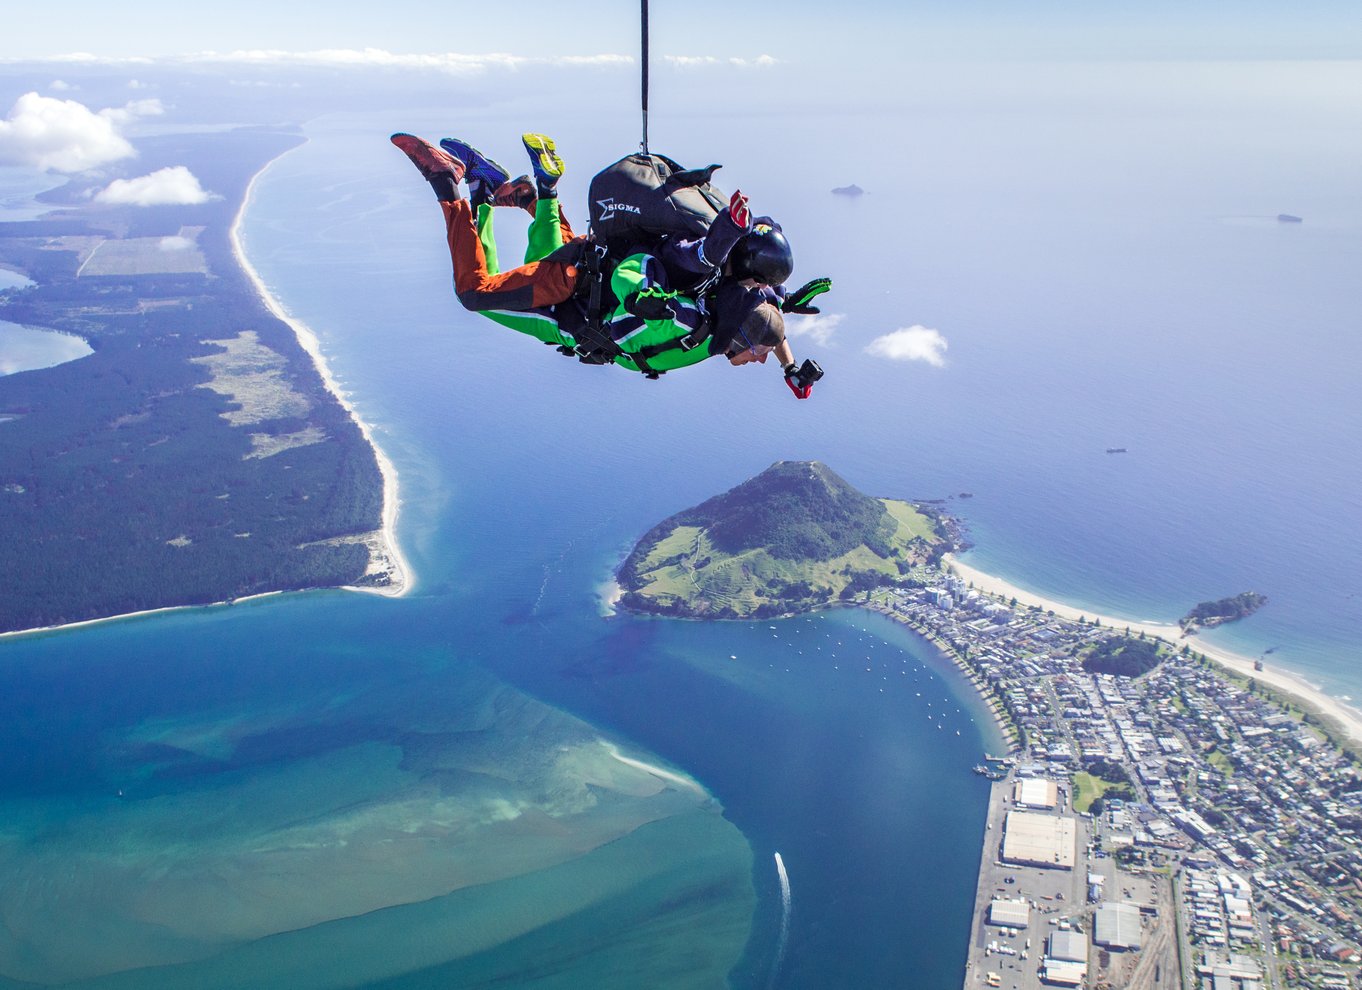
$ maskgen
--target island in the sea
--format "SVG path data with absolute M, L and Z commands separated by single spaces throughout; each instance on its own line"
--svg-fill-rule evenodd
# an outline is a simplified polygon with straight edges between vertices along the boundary
M 1190 634 L 1202 628 L 1210 628 L 1247 617 L 1255 612 L 1268 602 L 1266 596 L 1253 591 L 1247 591 L 1234 596 L 1212 601 L 1200 602 L 1178 621 L 1185 633 Z
M 846 186 L 835 187 L 830 191 L 834 194 L 850 197 L 858 197 L 865 194 L 865 190 L 857 184 L 853 183 Z
M 0 223 L 0 266 L 24 274 L 33 284 L 0 293 L 0 320 L 82 337 L 94 352 L 62 365 L 0 376 L 0 632 L 44 627 L 164 607 L 212 603 L 278 590 L 350 585 L 391 590 L 403 581 L 394 548 L 384 532 L 385 486 L 377 452 L 322 375 L 293 327 L 273 311 L 238 253 L 234 230 L 253 177 L 272 159 L 301 143 L 299 134 L 272 128 L 157 136 L 139 140 L 133 174 L 186 166 L 214 197 L 191 205 L 110 205 L 95 195 L 114 172 L 74 180 L 40 197 L 54 208 L 41 219 Z
M 938 560 L 954 543 L 949 521 L 931 505 L 866 496 L 820 462 L 781 461 L 729 491 L 663 520 L 641 539 L 619 569 L 620 607 L 636 612 L 703 618 L 751 618 L 805 611 L 852 598 L 872 588 L 897 583 L 915 567 Z

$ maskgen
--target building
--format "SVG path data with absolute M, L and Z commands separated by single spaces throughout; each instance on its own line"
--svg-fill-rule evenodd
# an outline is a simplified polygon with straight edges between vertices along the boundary
M 1141 946 L 1141 916 L 1138 906 L 1131 904 L 1117 904 L 1105 903 L 1096 910 L 1093 940 L 1095 944 L 1117 950 L 1138 950 Z
M 1208 984 L 1215 990 L 1261 990 L 1263 983 L 1262 971 L 1252 957 L 1245 955 L 1231 954 L 1227 956 L 1212 951 L 1207 953 L 1196 972 L 1203 985 Z
M 1074 869 L 1077 851 L 1075 818 L 1017 811 L 1009 811 L 1005 820 L 1002 859 L 1008 863 L 1066 869 Z
M 1086 935 L 1082 932 L 1072 931 L 1057 931 L 1050 936 L 1047 954 L 1047 960 L 1071 962 L 1081 962 L 1086 964 L 1088 956 L 1088 947 Z
M 996 898 L 991 901 L 988 919 L 988 924 L 1011 928 L 1023 929 L 1029 926 L 1029 914 L 1030 908 L 1028 902 L 1023 899 L 1008 899 Z
M 1013 800 L 1015 805 L 1044 810 L 1052 810 L 1058 805 L 1058 791 L 1057 784 L 1051 780 L 1032 778 L 1019 780 L 1014 784 Z
M 1042 982 L 1064 986 L 1081 986 L 1087 974 L 1087 963 L 1055 960 L 1047 957 L 1044 961 L 1040 974 Z

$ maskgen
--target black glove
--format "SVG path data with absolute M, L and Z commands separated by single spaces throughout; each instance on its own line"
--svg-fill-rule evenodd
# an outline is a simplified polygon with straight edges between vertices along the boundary
M 801 366 L 796 366 L 793 362 L 784 367 L 785 382 L 797 399 L 807 399 L 810 395 L 813 384 L 823 377 L 823 371 L 816 361 L 807 358 Z
M 631 293 L 625 298 L 623 305 L 626 311 L 645 320 L 668 320 L 676 318 L 676 311 L 670 304 L 671 294 L 659 288 L 654 287 Z
M 820 309 L 809 304 L 815 297 L 830 290 L 832 283 L 830 278 L 822 277 L 811 280 L 797 290 L 788 294 L 782 302 L 780 307 L 782 312 L 800 315 L 811 315 L 820 313 Z

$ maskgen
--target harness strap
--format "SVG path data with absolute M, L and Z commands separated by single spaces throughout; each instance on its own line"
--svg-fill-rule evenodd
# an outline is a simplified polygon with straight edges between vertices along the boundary
M 624 353 L 616 342 L 603 330 L 601 307 L 602 292 L 605 275 L 603 262 L 607 255 L 605 245 L 589 240 L 585 247 L 582 261 L 589 287 L 585 325 L 575 335 L 578 344 L 573 350 L 583 360 L 592 363 L 607 363 Z
M 636 367 L 650 380 L 658 380 L 664 372 L 653 369 L 648 363 L 648 359 L 640 353 L 636 352 L 624 355 L 632 360 Z
M 648 360 L 670 351 L 678 349 L 685 351 L 689 351 L 704 343 L 711 335 L 706 327 L 680 337 L 650 345 L 628 353 L 628 356 Z

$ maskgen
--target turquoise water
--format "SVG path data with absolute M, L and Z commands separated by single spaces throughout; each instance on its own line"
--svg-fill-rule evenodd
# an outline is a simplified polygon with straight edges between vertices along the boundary
M 52 984 L 159 963 L 91 986 L 224 985 L 243 971 L 259 986 L 721 986 L 842 987 L 959 986 L 987 789 L 967 768 L 996 743 L 961 678 L 910 631 L 858 611 L 770 623 L 700 624 L 602 616 L 596 590 L 633 540 L 653 522 L 786 458 L 820 458 L 872 494 L 947 498 L 972 526 L 976 562 L 1033 589 L 1116 614 L 1170 619 L 1197 600 L 1256 587 L 1271 606 L 1222 637 L 1346 691 L 1359 692 L 1356 562 L 1361 534 L 1355 459 L 1342 456 L 1362 425 L 1349 371 L 1359 358 L 1348 291 L 1360 220 L 1342 177 L 1272 185 L 1265 176 L 1296 176 L 1300 145 L 1221 129 L 1168 170 L 1144 120 L 1096 121 L 1092 129 L 920 120 L 891 137 L 851 115 L 813 122 L 859 174 L 817 177 L 815 189 L 856 180 L 870 192 L 855 203 L 811 194 L 808 170 L 773 168 L 739 121 L 674 122 L 692 144 L 702 132 L 760 209 L 788 218 L 802 277 L 832 272 L 841 324 L 828 346 L 796 342 L 829 370 L 811 402 L 794 403 L 771 369 L 699 367 L 654 383 L 568 361 L 460 311 L 451 296 L 438 214 L 428 192 L 384 138 L 394 128 L 464 136 L 511 161 L 520 124 L 479 109 L 325 118 L 261 179 L 245 230 L 246 251 L 286 307 L 318 332 L 334 373 L 401 473 L 400 535 L 419 580 L 414 595 L 396 601 L 339 593 L 289 596 L 6 642 L 0 676 L 3 898 L 11 933 L 0 974 Z M 872 337 L 915 322 L 938 328 L 951 341 L 946 368 L 884 363 L 861 353 Z M 573 116 L 545 114 L 535 125 L 560 135 L 571 167 L 621 154 L 633 137 Z M 686 785 L 645 794 L 604 747 L 693 776 L 714 800 Z M 1024 189 L 1006 171 L 1045 153 L 1072 166 Z M 774 853 L 788 868 L 791 900 L 784 920 Z M 584 167 L 565 179 L 565 203 L 583 201 Z M 1286 210 L 1307 217 L 1291 229 L 1254 220 Z M 680 142 L 668 149 L 687 161 L 717 154 Z M 1343 137 L 1312 137 L 1323 162 Z M 619 837 L 574 850 L 572 836 Z

